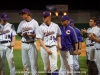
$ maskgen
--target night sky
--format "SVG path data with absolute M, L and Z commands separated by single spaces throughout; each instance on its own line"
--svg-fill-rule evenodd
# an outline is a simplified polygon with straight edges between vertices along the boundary
M 25 8 L 27 8 L 33 10 L 45 10 L 46 9 L 46 5 L 55 4 L 68 4 L 69 8 L 69 10 L 100 10 L 100 0 L 55 0 L 55 3 L 54 1 L 53 3 L 54 0 L 0 0 L 0 10 L 19 10 Z

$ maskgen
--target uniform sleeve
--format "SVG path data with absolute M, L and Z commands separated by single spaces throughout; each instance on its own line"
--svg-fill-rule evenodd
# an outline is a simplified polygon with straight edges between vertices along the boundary
M 92 32 L 97 35 L 100 30 L 98 27 Z
M 61 35 L 61 31 L 59 26 L 57 24 L 57 36 Z
M 35 26 L 35 34 L 37 34 L 38 33 L 39 25 L 37 21 L 35 24 L 36 28 Z
M 14 25 L 11 25 L 12 32 L 12 36 L 16 36 L 17 35 L 15 29 Z
M 83 42 L 83 38 L 81 33 L 80 30 L 77 30 L 77 34 L 78 42 Z
M 22 31 L 21 27 L 22 23 L 21 22 L 18 26 L 17 33 L 21 33 Z
M 72 27 L 71 29 L 71 38 L 74 43 L 77 43 L 78 41 L 77 35 L 74 29 Z
M 43 39 L 44 34 L 42 28 L 40 27 L 39 26 L 36 37 L 38 40 L 38 38 Z

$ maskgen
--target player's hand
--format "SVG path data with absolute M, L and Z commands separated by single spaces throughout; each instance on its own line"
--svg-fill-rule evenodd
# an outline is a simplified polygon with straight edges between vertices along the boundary
M 58 45 L 56 46 L 58 50 L 61 50 L 62 46 L 60 45 Z
M 10 47 L 14 47 L 15 46 L 15 42 L 11 42 L 10 45 Z
M 88 37 L 92 40 L 93 40 L 98 37 L 94 34 L 90 34 Z
M 87 32 L 85 28 L 83 29 L 81 29 L 81 31 L 83 34 Z
M 51 50 L 47 50 L 47 52 L 50 56 L 52 53 L 52 51 Z
M 79 51 L 75 50 L 72 55 L 77 55 L 79 53 L 77 52 Z
M 78 55 L 80 55 L 81 54 L 81 50 L 78 50 Z
M 29 33 L 26 35 L 31 36 L 32 36 L 32 33 Z

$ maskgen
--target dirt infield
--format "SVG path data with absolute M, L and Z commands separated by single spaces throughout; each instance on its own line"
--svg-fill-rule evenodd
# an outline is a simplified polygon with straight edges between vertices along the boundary
M 86 56 L 85 49 L 86 51 L 86 48 L 85 43 L 82 43 L 82 54 L 79 56 Z M 16 49 L 20 50 L 21 48 L 21 41 L 16 41 L 16 46 L 13 48 Z M 39 51 L 40 49 L 40 47 L 38 42 L 36 42 L 36 46 Z M 58 53 L 59 55 L 59 50 Z

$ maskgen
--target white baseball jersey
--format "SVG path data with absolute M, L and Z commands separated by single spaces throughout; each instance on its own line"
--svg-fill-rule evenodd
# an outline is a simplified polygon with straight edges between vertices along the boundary
M 51 22 L 50 26 L 45 25 L 45 23 L 42 23 L 39 28 L 39 30 L 37 34 L 36 38 L 41 38 L 45 44 L 46 45 L 48 46 L 57 45 L 57 36 L 60 35 L 61 35 L 61 33 L 60 29 L 58 25 L 52 22 Z
M 37 30 L 39 26 L 37 21 L 33 19 L 32 20 L 28 22 L 24 20 L 20 22 L 20 23 L 18 27 L 17 33 L 25 33 L 26 31 L 27 34 L 32 33 L 36 34 L 38 30 Z M 32 37 L 29 37 L 29 39 L 25 39 L 23 36 L 21 40 L 27 42 L 34 41 L 36 39 Z
M 9 23 L 4 24 L 6 25 L 1 25 L 0 23 L 0 41 L 7 41 L 12 41 L 12 37 L 16 35 L 16 33 L 14 29 L 13 30 L 13 25 Z M 4 45 L 8 46 L 11 44 L 9 43 L 11 42 L 7 43 Z
M 100 29 L 96 26 L 92 28 L 89 28 L 87 31 L 87 33 L 94 33 L 96 36 L 98 34 L 99 30 Z M 86 44 L 91 44 L 96 42 L 89 40 L 89 38 L 86 39 Z
M 96 42 L 95 45 L 96 48 L 100 48 L 100 43 Z M 100 39 L 100 29 L 99 27 L 99 32 L 97 34 L 97 38 Z
M 86 45 L 88 45 L 92 42 L 91 41 L 87 36 L 86 41 Z M 92 29 L 91 28 L 88 28 L 87 31 L 88 35 L 90 32 L 88 32 Z

